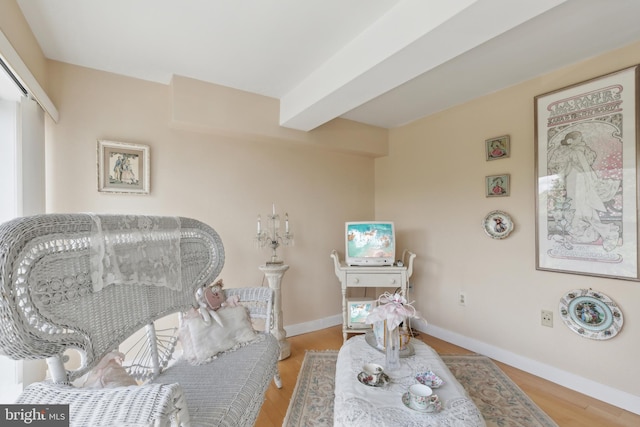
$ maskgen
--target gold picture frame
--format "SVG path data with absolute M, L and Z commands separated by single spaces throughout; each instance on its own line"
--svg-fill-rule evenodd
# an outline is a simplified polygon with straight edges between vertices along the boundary
M 150 149 L 148 145 L 102 140 L 98 140 L 97 148 L 98 184 L 98 192 L 110 193 L 149 194 L 150 190 Z
M 487 161 L 501 159 L 510 157 L 511 150 L 510 147 L 510 135 L 504 135 L 502 136 L 493 138 L 485 140 L 485 152 Z

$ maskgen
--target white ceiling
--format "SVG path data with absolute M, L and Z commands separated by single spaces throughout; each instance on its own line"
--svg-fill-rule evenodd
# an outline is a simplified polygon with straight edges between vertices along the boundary
M 280 99 L 280 125 L 307 131 L 337 117 L 341 117 L 390 129 L 582 60 L 640 40 L 640 0 L 54 0 L 17 0 L 47 58 L 166 84 L 175 74 Z

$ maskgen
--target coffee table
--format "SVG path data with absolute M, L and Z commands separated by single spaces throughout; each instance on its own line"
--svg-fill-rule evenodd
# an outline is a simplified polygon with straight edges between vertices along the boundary
M 480 412 L 459 382 L 455 378 L 435 351 L 423 342 L 416 339 L 410 340 L 414 350 L 414 355 L 401 359 L 400 375 L 391 375 L 391 382 L 381 387 L 368 386 L 360 382 L 357 377 L 365 363 L 375 363 L 385 366 L 385 354 L 367 343 L 363 334 L 351 338 L 342 346 L 339 352 L 336 367 L 334 411 L 334 427 L 368 427 L 372 426 L 407 427 L 417 426 L 460 427 L 480 427 L 486 425 Z M 403 402 L 402 397 L 407 391 L 410 385 L 417 383 L 416 374 L 430 370 L 443 379 L 444 384 L 433 391 L 440 397 L 443 407 L 439 413 L 422 413 L 409 408 Z

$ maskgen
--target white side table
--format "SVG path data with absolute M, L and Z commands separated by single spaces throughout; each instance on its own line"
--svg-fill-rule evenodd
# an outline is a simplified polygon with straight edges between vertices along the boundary
M 281 300 L 281 282 L 285 272 L 289 269 L 289 266 L 284 264 L 269 264 L 260 266 L 259 268 L 265 275 L 269 283 L 269 287 L 274 290 L 274 305 L 273 309 L 274 313 L 274 319 L 271 332 L 278 340 L 280 347 L 280 355 L 279 360 L 287 359 L 291 353 L 290 344 L 286 339 L 286 332 L 283 327 L 283 316 Z
M 406 297 L 409 284 L 409 279 L 412 275 L 413 271 L 413 262 L 416 254 L 407 250 L 403 251 L 403 263 L 406 263 L 402 267 L 394 266 L 348 266 L 344 261 L 340 261 L 338 255 L 337 251 L 333 250 L 330 255 L 334 262 L 334 267 L 335 273 L 341 283 L 342 297 L 343 333 L 343 342 L 346 342 L 348 333 L 366 333 L 368 329 L 353 329 L 348 327 L 347 296 L 348 287 L 383 287 L 400 288 Z

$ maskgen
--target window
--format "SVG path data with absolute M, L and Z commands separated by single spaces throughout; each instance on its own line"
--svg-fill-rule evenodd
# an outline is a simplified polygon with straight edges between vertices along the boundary
M 38 104 L 29 98 L 2 67 L 0 71 L 0 158 L 2 162 L 0 169 L 0 224 L 21 215 L 29 215 L 44 212 L 44 113 Z M 0 402 L 13 402 L 22 390 L 22 385 L 37 379 L 25 374 L 25 365 L 29 365 L 28 371 L 32 371 L 33 362 L 14 361 L 5 356 L 0 356 L 0 372 L 8 373 L 0 377 Z
M 17 184 L 16 161 L 17 121 L 16 115 L 18 102 L 23 95 L 4 71 L 0 69 L 0 157 L 3 161 L 3 166 L 0 170 L 0 217 L 0 224 L 17 216 Z M 4 356 L 0 356 L 0 372 L 7 372 L 0 379 L 0 402 L 13 402 L 16 396 L 21 390 L 21 381 L 18 375 L 22 365 Z
M 4 70 L 0 69 L 0 158 L 3 159 L 3 166 L 0 170 L 0 204 L 0 223 L 17 216 L 17 199 L 16 142 L 18 137 L 17 130 L 17 122 L 18 104 L 24 95 L 21 91 Z

